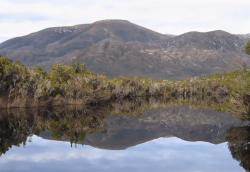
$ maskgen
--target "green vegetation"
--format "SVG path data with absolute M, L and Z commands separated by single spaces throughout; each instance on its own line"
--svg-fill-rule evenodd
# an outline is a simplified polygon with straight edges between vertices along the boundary
M 199 91 L 204 92 L 207 97 L 214 100 L 209 102 L 210 106 L 217 110 L 224 111 L 229 111 L 235 114 L 240 114 L 244 112 L 249 115 L 249 109 L 250 101 L 243 98 L 249 93 L 250 89 L 250 70 L 241 70 L 237 71 L 220 74 L 215 74 L 210 76 L 193 79 L 186 81 L 180 81 L 179 87 L 186 90 L 188 87 L 189 92 L 194 92 L 195 96 L 196 95 L 205 95 L 201 93 L 199 94 Z M 203 104 L 200 100 L 198 104 Z
M 250 55 L 250 40 L 246 45 L 245 50 L 248 55 Z
M 209 106 L 222 111 L 229 111 L 236 114 L 245 113 L 249 113 L 249 101 L 244 98 L 250 91 L 250 71 L 246 69 L 245 70 L 213 75 L 206 77 L 192 78 L 188 80 L 177 81 L 157 80 L 153 80 L 135 77 L 125 77 L 110 79 L 105 76 L 92 73 L 84 65 L 76 63 L 71 65 L 65 65 L 57 64 L 53 66 L 49 73 L 40 68 L 33 69 L 29 69 L 20 63 L 12 61 L 4 57 L 0 57 L 0 108 L 13 107 L 50 106 L 61 105 L 75 105 L 98 104 L 102 103 L 128 99 L 132 100 L 139 97 L 145 98 L 154 97 L 166 100 L 170 99 L 174 102 L 190 103 L 191 102 L 195 104 L 195 100 L 201 104 L 210 101 Z
M 152 95 L 163 94 L 165 86 L 162 81 L 145 80 L 136 78 L 125 78 L 109 79 L 105 76 L 95 74 L 87 70 L 85 66 L 81 64 L 63 65 L 57 64 L 52 67 L 51 71 L 47 73 L 40 68 L 36 69 L 29 69 L 20 63 L 14 62 L 4 57 L 0 57 L 0 82 L 1 97 L 0 101 L 2 107 L 15 107 L 38 106 L 52 105 L 73 104 L 81 104 L 98 103 L 115 99 L 120 99 L 132 97 L 147 96 Z

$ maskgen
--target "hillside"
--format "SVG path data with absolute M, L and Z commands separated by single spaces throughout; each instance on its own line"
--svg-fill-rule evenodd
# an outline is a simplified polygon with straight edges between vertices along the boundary
M 219 72 L 238 69 L 246 64 L 250 65 L 250 58 L 243 53 L 243 47 L 247 40 L 247 36 L 235 35 L 222 31 L 215 31 L 203 33 L 199 32 L 191 32 L 176 36 L 170 35 L 164 35 L 134 24 L 128 21 L 122 20 L 104 20 L 90 24 L 86 24 L 67 27 L 60 27 L 50 28 L 25 36 L 12 39 L 0 44 L 0 54 L 10 57 L 11 59 L 20 61 L 31 66 L 42 66 L 48 68 L 53 64 L 60 63 L 69 64 L 73 61 L 77 61 L 86 64 L 89 69 L 98 73 L 103 73 L 109 76 L 140 76 L 149 77 L 157 79 L 181 79 L 193 76 L 197 76 Z

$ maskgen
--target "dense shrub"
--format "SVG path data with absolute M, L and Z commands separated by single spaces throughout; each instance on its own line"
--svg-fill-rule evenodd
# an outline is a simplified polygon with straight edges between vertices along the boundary
M 179 81 L 153 80 L 135 77 L 126 77 L 110 79 L 105 76 L 92 73 L 82 64 L 76 63 L 69 65 L 55 64 L 48 73 L 41 68 L 29 69 L 23 65 L 17 62 L 14 62 L 4 57 L 0 57 L 0 106 L 6 106 L 1 104 L 1 97 L 7 97 L 7 103 L 8 107 L 19 106 L 48 105 L 77 104 L 99 103 L 101 102 L 122 99 L 134 99 L 137 97 L 143 97 L 145 98 L 155 96 L 176 99 L 191 99 L 194 97 L 198 98 L 211 97 L 220 102 L 226 97 L 228 101 L 226 102 L 224 107 L 234 108 L 238 111 L 243 111 L 244 107 L 243 98 L 246 93 L 250 92 L 250 71 L 246 69 L 245 70 L 213 75 L 205 77 L 195 78 Z

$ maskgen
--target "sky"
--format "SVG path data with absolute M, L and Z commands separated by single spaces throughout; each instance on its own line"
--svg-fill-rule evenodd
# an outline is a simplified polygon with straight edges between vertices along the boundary
M 0 42 L 11 38 L 28 34 L 48 27 L 63 26 L 90 23 L 100 20 L 107 19 L 124 19 L 162 33 L 167 34 L 181 34 L 190 31 L 199 31 L 224 30 L 233 33 L 241 34 L 250 33 L 250 0 L 0 0 Z

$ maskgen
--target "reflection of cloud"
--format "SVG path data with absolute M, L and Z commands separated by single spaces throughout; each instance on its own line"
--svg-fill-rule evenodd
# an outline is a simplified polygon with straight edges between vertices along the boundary
M 220 29 L 235 33 L 242 33 L 249 32 L 250 24 L 249 18 L 250 14 L 249 8 L 250 4 L 250 0 L 206 0 L 208 1 L 192 0 L 187 1 L 179 0 L 136 0 L 138 1 L 130 0 L 107 0 L 103 1 L 97 0 L 74 0 L 74 2 L 66 0 L 45 0 L 41 1 L 23 0 L 0 0 L 1 13 L 5 13 L 5 16 L 0 18 L 0 33 L 3 35 L 6 28 L 10 29 L 8 37 L 20 36 L 47 27 L 62 25 L 71 25 L 91 22 L 102 19 L 113 18 L 126 19 L 139 24 L 145 26 L 163 33 L 170 33 L 177 34 L 193 30 L 204 31 Z M 19 28 L 18 25 L 23 25 L 16 34 L 16 29 L 12 31 L 12 27 Z M 29 24 L 29 27 L 23 27 L 24 23 Z M 145 11 L 147 11 L 147 15 L 145 15 Z
M 27 152 L 26 153 L 26 149 L 20 151 L 18 147 L 14 149 L 18 149 L 13 152 L 11 150 L 10 152 L 3 160 L 3 162 L 12 161 L 25 161 L 44 162 L 48 162 L 52 160 L 59 161 L 64 161 L 78 159 L 94 160 L 103 158 L 104 157 L 108 160 L 114 160 L 122 156 L 121 152 L 117 152 L 113 151 L 96 149 L 92 149 L 91 150 L 89 146 L 83 147 L 82 145 L 78 145 L 77 148 L 71 148 L 69 143 L 62 142 L 58 141 L 51 141 L 39 138 L 40 137 L 34 136 L 30 139 L 35 143 L 34 146 L 31 142 L 31 147 L 29 147 L 29 151 Z M 66 148 L 67 151 L 61 151 L 63 148 L 63 150 Z M 22 152 L 25 152 L 25 156 L 23 156 Z M 111 156 L 106 156 L 109 155 Z
M 191 143 L 176 138 L 160 139 L 154 140 L 150 142 L 135 146 L 125 150 L 113 151 L 115 150 L 104 150 L 98 149 L 88 146 L 84 146 L 78 145 L 77 148 L 71 148 L 69 143 L 45 140 L 35 136 L 32 137 L 32 142 L 27 144 L 26 148 L 14 148 L 5 155 L 0 158 L 0 168 L 3 169 L 13 171 L 21 171 L 22 167 L 26 171 L 30 171 L 35 168 L 39 171 L 53 171 L 69 171 L 67 170 L 76 171 L 110 171 L 108 172 L 117 171 L 186 171 L 214 171 L 212 172 L 221 171 L 240 171 L 240 168 L 232 158 L 226 144 L 214 145 L 208 143 L 200 142 Z

